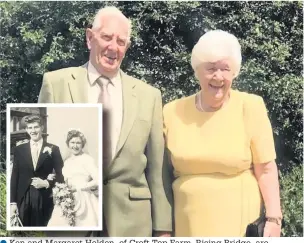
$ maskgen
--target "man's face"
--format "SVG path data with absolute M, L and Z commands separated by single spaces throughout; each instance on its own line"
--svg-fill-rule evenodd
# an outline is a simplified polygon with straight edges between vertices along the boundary
M 41 126 L 38 122 L 35 122 L 27 124 L 26 129 L 26 130 L 29 135 L 31 139 L 31 140 L 35 141 L 39 141 L 42 137 L 43 126 Z
M 128 37 L 128 23 L 122 17 L 109 15 L 101 17 L 101 27 L 97 29 L 87 29 L 86 34 L 87 41 L 87 45 L 90 51 L 90 60 L 99 73 L 106 76 L 110 78 L 116 74 L 120 67 L 122 61 L 129 46 Z

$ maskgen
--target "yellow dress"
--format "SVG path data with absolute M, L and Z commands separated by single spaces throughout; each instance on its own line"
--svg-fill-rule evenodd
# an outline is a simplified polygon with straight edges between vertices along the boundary
M 187 237 L 191 236 L 198 237 L 222 237 L 227 236 L 236 237 L 245 235 L 246 226 L 259 217 L 262 201 L 258 185 L 252 169 L 253 163 L 264 163 L 274 160 L 276 156 L 271 125 L 267 115 L 267 111 L 262 98 L 252 94 L 231 90 L 230 98 L 227 104 L 217 112 L 199 112 L 195 106 L 195 95 L 173 101 L 164 106 L 164 130 L 167 148 L 172 162 L 176 178 L 173 183 L 174 201 L 175 237 Z

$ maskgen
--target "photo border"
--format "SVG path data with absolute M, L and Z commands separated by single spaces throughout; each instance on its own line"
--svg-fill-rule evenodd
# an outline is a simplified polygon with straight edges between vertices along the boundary
M 74 104 L 60 103 L 56 104 L 52 103 L 7 103 L 6 106 L 6 146 L 6 211 L 6 230 L 9 231 L 103 231 L 103 172 L 102 149 L 103 145 L 102 136 L 103 125 L 102 120 L 102 104 Z M 75 226 L 63 227 L 38 226 L 30 227 L 29 226 L 23 227 L 12 227 L 10 224 L 10 174 L 11 169 L 10 160 L 11 135 L 10 137 L 10 123 L 11 109 L 16 107 L 37 108 L 43 107 L 58 108 L 98 108 L 98 121 L 99 119 L 98 134 L 100 139 L 98 139 L 98 150 L 99 148 L 98 157 L 99 180 L 98 187 L 98 213 L 99 211 L 98 220 L 98 226 L 92 227 L 73 227 Z

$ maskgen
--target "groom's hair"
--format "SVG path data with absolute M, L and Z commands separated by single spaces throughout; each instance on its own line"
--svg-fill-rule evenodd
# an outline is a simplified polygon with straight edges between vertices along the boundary
M 36 115 L 29 115 L 25 117 L 24 118 L 24 122 L 27 128 L 28 123 L 29 124 L 37 122 L 40 126 L 44 125 L 42 124 L 42 120 L 40 116 Z

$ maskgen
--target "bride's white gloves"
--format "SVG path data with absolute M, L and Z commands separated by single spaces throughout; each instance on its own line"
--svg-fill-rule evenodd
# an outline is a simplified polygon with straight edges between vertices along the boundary
M 47 178 L 47 180 L 53 181 L 56 177 L 56 175 L 54 174 L 49 174 Z

